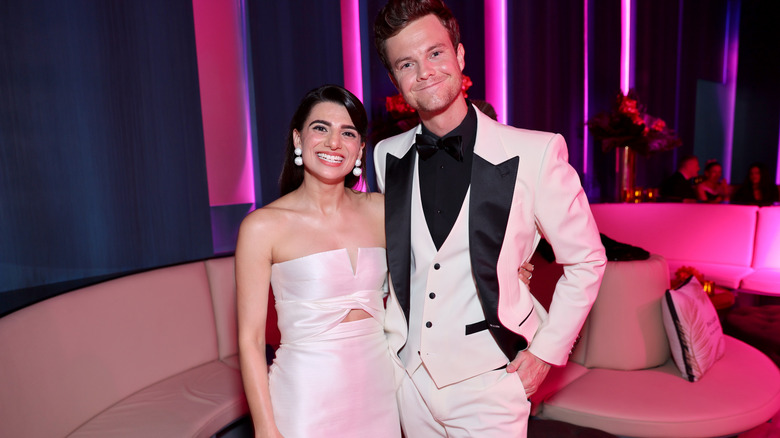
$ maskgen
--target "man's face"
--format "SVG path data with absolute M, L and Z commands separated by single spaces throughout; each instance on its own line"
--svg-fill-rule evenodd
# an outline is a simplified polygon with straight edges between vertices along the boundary
M 700 168 L 699 164 L 698 159 L 691 159 L 686 162 L 684 167 L 684 171 L 689 178 L 698 175 Z
M 427 114 L 438 114 L 444 112 L 460 96 L 462 83 L 462 70 L 465 66 L 463 45 L 459 44 L 456 50 L 453 46 L 446 29 L 435 15 L 428 15 L 410 23 L 396 35 L 386 41 L 386 51 L 391 68 L 391 78 L 408 104 L 417 110 L 423 117 Z

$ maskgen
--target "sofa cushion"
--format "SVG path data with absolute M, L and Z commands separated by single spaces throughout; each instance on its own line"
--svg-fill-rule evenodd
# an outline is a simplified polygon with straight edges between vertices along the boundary
M 768 268 L 761 268 L 763 269 L 758 269 L 743 278 L 738 288 L 748 291 L 752 291 L 759 294 L 776 296 L 780 294 L 780 269 Z
M 711 263 L 699 261 L 687 260 L 667 259 L 671 277 L 680 267 L 687 266 L 695 268 L 703 275 L 705 280 L 713 281 L 717 285 L 730 288 L 737 288 L 744 277 L 749 275 L 755 270 L 748 266 L 739 266 Z
M 181 437 L 208 438 L 236 419 L 249 412 L 244 395 L 240 373 L 218 361 L 214 361 L 178 374 L 144 389 L 126 398 L 102 412 L 72 433 L 69 438 L 136 437 Z
M 770 268 L 780 270 L 780 206 L 764 207 L 759 209 L 756 236 L 755 250 L 752 265 L 754 269 Z
M 695 276 L 690 276 L 684 283 L 677 288 L 666 291 L 664 300 L 662 300 L 663 320 L 670 346 L 673 359 L 684 378 L 692 382 L 699 380 L 724 353 L 723 333 L 718 316 L 712 303 Z
M 638 437 L 674 437 L 679 438 L 733 435 L 765 422 L 780 410 L 780 373 L 774 363 L 758 350 L 736 339 L 726 336 L 726 353 L 701 380 L 692 383 L 680 378 L 676 367 L 671 360 L 661 367 L 638 371 L 592 369 L 546 400 L 539 416 L 606 431 L 618 435 Z
M 592 204 L 591 209 L 600 231 L 615 240 L 639 246 L 653 253 L 662 255 L 668 260 L 693 260 L 707 263 L 748 267 L 752 265 L 758 206 L 663 203 L 639 203 L 637 204 Z
M 664 257 L 654 254 L 647 260 L 640 261 L 608 262 L 597 298 L 582 330 L 580 339 L 570 359 L 589 368 L 595 367 L 622 370 L 635 370 L 658 366 L 666 362 L 670 356 L 668 341 L 662 322 L 661 307 L 661 300 L 665 291 L 669 285 L 669 275 Z
M 211 300 L 204 264 L 199 262 L 165 268 L 128 276 L 60 295 L 15 312 L 0 319 L 0 372 L 2 376 L 0 436 L 41 437 L 64 436 L 109 406 L 146 387 L 168 377 L 217 359 L 217 346 Z

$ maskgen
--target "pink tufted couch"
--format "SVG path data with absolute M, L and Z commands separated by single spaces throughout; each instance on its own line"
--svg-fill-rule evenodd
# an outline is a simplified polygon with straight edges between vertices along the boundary
M 596 204 L 591 206 L 600 231 L 612 239 L 641 247 L 652 253 L 661 255 L 667 260 L 671 275 L 681 266 L 692 266 L 704 274 L 705 278 L 723 286 L 757 294 L 780 296 L 780 206 L 767 207 L 674 203 Z
M 234 258 L 227 257 L 162 268 L 116 279 L 51 298 L 0 318 L 0 436 L 7 437 L 209 437 L 248 412 L 238 368 L 235 309 Z

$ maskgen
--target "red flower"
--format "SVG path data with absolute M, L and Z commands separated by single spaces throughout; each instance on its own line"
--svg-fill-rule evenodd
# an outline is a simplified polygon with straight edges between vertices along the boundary
M 674 131 L 668 128 L 663 120 L 649 115 L 643 112 L 644 108 L 639 103 L 632 90 L 626 96 L 622 92 L 617 95 L 612 111 L 599 113 L 586 122 L 589 129 L 594 138 L 602 142 L 602 149 L 606 152 L 617 147 L 628 146 L 644 155 L 648 155 L 653 152 L 668 150 L 680 146 L 681 142 Z

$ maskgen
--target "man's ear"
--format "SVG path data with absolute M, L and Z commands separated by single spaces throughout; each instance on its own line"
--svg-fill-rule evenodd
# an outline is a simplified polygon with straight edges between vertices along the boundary
M 400 94 L 401 91 L 397 82 L 395 79 L 394 75 L 390 72 L 387 72 L 388 76 L 391 81 L 396 89 Z
M 465 51 L 464 47 L 462 43 L 459 43 L 458 47 L 456 51 L 457 58 L 460 68 L 461 72 L 464 70 L 465 66 Z

